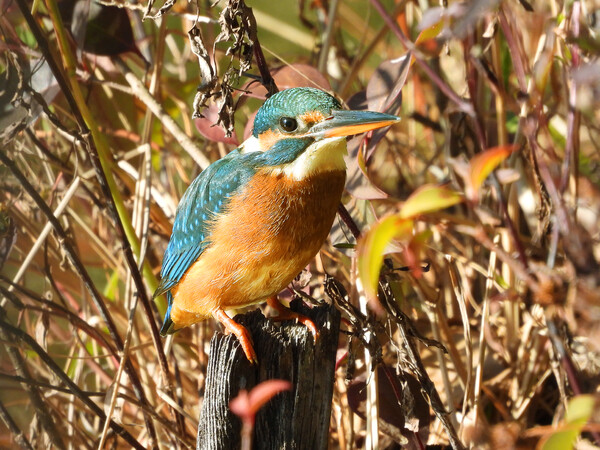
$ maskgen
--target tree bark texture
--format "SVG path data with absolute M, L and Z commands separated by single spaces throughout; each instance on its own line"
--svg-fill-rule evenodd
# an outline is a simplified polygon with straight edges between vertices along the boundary
M 260 310 L 234 317 L 237 322 L 245 326 L 251 333 L 259 363 L 255 366 L 248 362 L 235 336 L 216 333 L 211 342 L 204 398 L 201 410 L 197 439 L 197 449 L 219 450 L 240 448 L 242 421 L 229 410 L 229 403 L 241 389 L 251 390 L 255 385 L 270 379 L 281 379 L 290 381 L 293 386 L 291 390 L 279 393 L 257 413 L 253 434 L 253 449 L 327 449 L 340 319 L 340 313 L 331 305 L 310 308 L 298 300 L 291 303 L 291 308 L 311 318 L 319 330 L 320 335 L 315 345 L 312 335 L 305 326 L 291 321 L 277 323 L 264 317 Z

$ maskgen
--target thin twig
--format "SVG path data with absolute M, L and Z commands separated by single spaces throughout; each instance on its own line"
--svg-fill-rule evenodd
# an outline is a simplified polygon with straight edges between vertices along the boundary
M 326 28 L 323 34 L 321 50 L 320 51 L 319 60 L 317 68 L 320 73 L 325 73 L 327 68 L 327 63 L 329 59 L 329 56 L 333 31 L 333 27 L 336 20 L 337 11 L 338 11 L 339 0 L 332 0 L 329 5 L 329 11 L 328 11 Z
M 455 93 L 425 61 L 423 57 L 412 42 L 406 37 L 398 25 L 387 12 L 379 0 L 370 0 L 388 27 L 397 37 L 407 50 L 411 51 L 412 55 L 419 66 L 440 90 L 461 110 L 470 116 L 475 118 L 475 111 L 471 103 L 463 100 Z
M 52 225 L 66 254 L 91 296 L 102 317 L 106 324 L 112 339 L 119 352 L 123 350 L 123 342 L 118 332 L 106 305 L 85 267 L 79 258 L 62 226 L 51 210 L 28 180 L 26 176 L 20 171 L 12 160 L 0 149 L 0 161 L 10 170 L 47 218 Z M 142 404 L 147 404 L 145 393 L 133 366 L 129 361 L 126 368 L 135 391 L 136 395 Z M 147 420 L 147 425 L 153 429 L 151 421 Z
M 0 320 L 0 328 L 28 345 L 40 358 L 51 371 L 64 383 L 68 386 L 72 393 L 102 420 L 106 417 L 102 409 L 85 394 L 44 350 L 31 336 L 19 329 L 12 326 L 3 320 Z M 141 450 L 145 449 L 129 432 L 120 425 L 111 420 L 110 425 L 114 432 L 120 436 L 130 445 L 137 449 Z M 58 441 L 53 442 L 53 445 L 57 445 L 62 442 L 59 438 Z M 32 378 L 27 375 L 26 378 Z
M 33 260 L 52 228 L 51 222 L 47 222 L 35 242 L 31 249 L 23 261 L 12 281 L 15 284 L 19 282 L 25 273 L 30 264 Z M 79 186 L 80 178 L 76 177 L 55 210 L 54 215 L 58 218 L 67 206 L 72 197 Z M 0 306 L 4 306 L 5 301 L 4 299 L 0 302 Z M 11 284 L 8 289 L 12 291 L 13 287 Z
M 360 230 L 355 222 L 344 205 L 341 202 L 338 206 L 338 214 L 342 220 L 348 227 L 355 239 L 359 238 L 361 234 Z
M 258 27 L 252 9 L 248 7 L 248 19 L 250 22 L 249 32 L 251 35 L 249 36 L 250 40 L 253 44 L 253 49 L 255 58 L 261 77 L 261 81 L 267 90 L 267 97 L 272 95 L 278 92 L 278 88 L 271 74 L 259 41 L 258 38 L 257 31 Z
M 60 449 L 66 449 L 61 433 L 54 420 L 53 415 L 44 401 L 42 395 L 37 387 L 24 384 L 24 389 L 27 393 L 32 404 L 40 420 L 41 424 L 53 445 Z M 26 378 L 31 378 L 27 364 L 25 360 L 18 349 L 8 345 L 4 345 L 17 375 Z M 0 339 L 5 342 L 12 342 L 4 329 L 0 328 Z M 0 306 L 0 317 L 4 317 L 5 313 L 4 309 Z
M 3 421 L 8 429 L 12 434 L 13 439 L 22 449 L 27 450 L 34 450 L 31 444 L 12 417 L 9 412 L 5 407 L 3 403 L 0 400 L 0 417 Z
M 121 71 L 132 89 L 135 96 L 139 98 L 173 136 L 181 146 L 202 170 L 210 165 L 210 161 L 199 148 L 185 133 L 173 119 L 172 117 L 165 112 L 163 108 L 149 92 L 147 88 L 129 68 L 125 62 L 117 56 L 114 61 Z

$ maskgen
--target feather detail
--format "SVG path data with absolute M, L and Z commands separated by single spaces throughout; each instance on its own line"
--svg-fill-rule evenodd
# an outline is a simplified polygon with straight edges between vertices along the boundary
M 245 187 L 234 197 L 217 217 L 211 229 L 211 243 L 172 290 L 174 300 L 170 318 L 178 328 L 204 320 L 217 309 L 230 309 L 261 302 L 285 288 L 293 279 L 312 259 L 326 239 L 334 219 L 344 186 L 345 171 L 318 173 L 299 182 L 281 173 L 273 174 L 273 168 L 261 169 Z
M 187 189 L 178 206 L 174 223 L 172 235 L 163 259 L 160 284 L 154 295 L 155 297 L 165 293 L 177 285 L 186 272 L 210 243 L 211 226 L 214 219 L 228 203 L 231 195 L 239 189 L 254 172 L 253 168 L 240 162 L 243 157 L 239 151 L 235 150 L 225 157 L 211 165 L 197 177 Z
M 168 334 L 172 334 L 176 331 L 174 325 L 173 321 L 171 319 L 171 310 L 173 303 L 173 298 L 171 293 L 167 291 L 168 307 L 165 316 L 163 324 L 160 331 L 160 335 L 164 337 Z

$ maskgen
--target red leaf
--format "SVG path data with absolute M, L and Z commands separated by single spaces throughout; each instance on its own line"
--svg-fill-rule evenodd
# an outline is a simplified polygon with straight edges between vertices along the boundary
M 290 390 L 292 386 L 291 382 L 284 380 L 274 379 L 262 382 L 253 388 L 249 393 L 245 390 L 241 390 L 237 396 L 230 401 L 230 410 L 241 418 L 245 422 L 254 423 L 255 416 L 259 409 L 263 406 L 273 397 L 280 392 L 286 390 Z
M 216 103 L 212 103 L 202 111 L 203 117 L 194 119 L 196 127 L 200 134 L 207 139 L 214 142 L 220 142 L 237 146 L 239 142 L 236 136 L 227 137 L 224 129 L 216 124 L 218 120 L 218 112 Z

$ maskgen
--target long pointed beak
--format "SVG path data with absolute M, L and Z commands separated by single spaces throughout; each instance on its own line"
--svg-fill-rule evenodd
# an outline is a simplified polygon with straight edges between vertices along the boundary
M 359 111 L 335 110 L 330 117 L 312 127 L 310 131 L 309 136 L 319 139 L 349 136 L 359 134 L 387 126 L 394 124 L 401 120 L 400 117 L 382 113 L 367 111 Z

